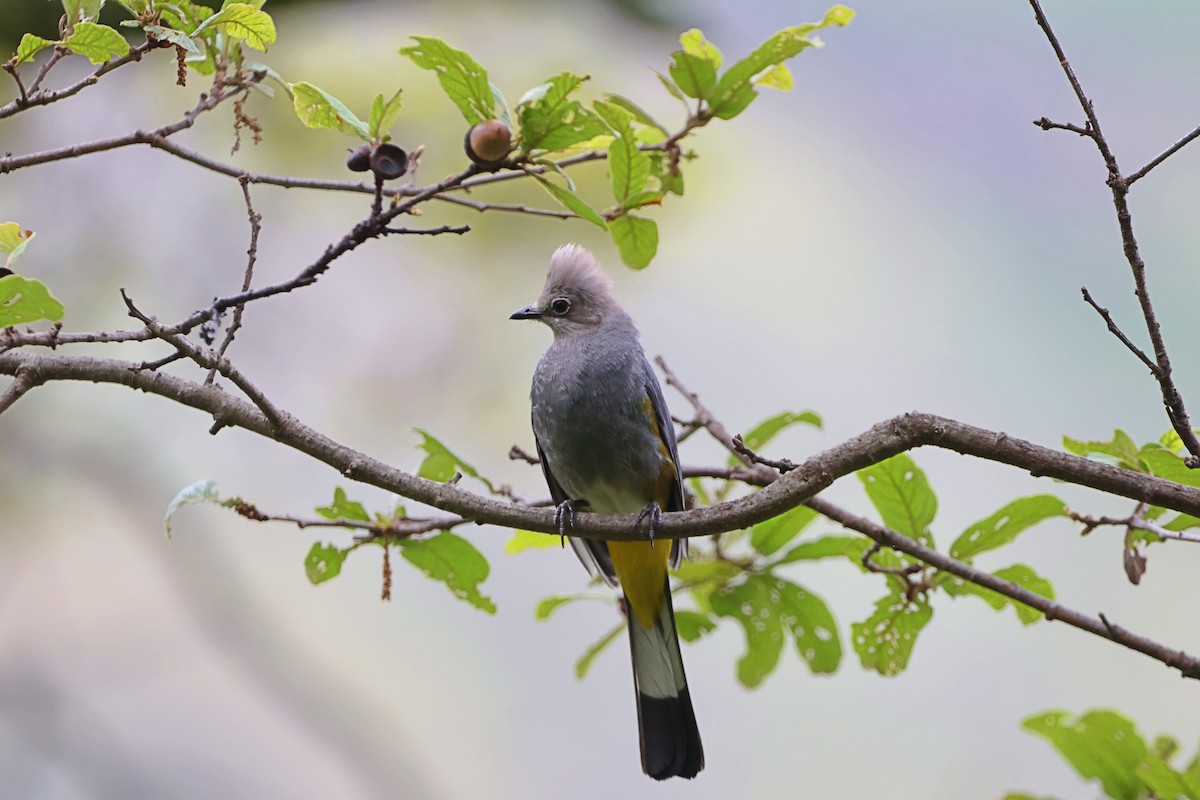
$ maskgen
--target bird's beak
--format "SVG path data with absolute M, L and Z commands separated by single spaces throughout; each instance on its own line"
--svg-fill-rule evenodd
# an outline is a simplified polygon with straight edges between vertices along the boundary
M 531 305 L 517 311 L 510 316 L 510 319 L 516 320 L 539 319 L 542 315 L 541 311 L 538 310 L 536 306 Z

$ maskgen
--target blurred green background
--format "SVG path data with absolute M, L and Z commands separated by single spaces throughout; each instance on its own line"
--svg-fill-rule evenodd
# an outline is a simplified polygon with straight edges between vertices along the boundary
M 311 587 L 302 560 L 317 533 L 244 521 L 218 509 L 186 509 L 165 540 L 161 513 L 179 488 L 205 477 L 271 511 L 305 513 L 346 483 L 324 466 L 239 430 L 208 436 L 208 420 L 188 409 L 119 388 L 55 384 L 26 395 L 0 421 L 0 785 L 18 798 L 401 797 L 999 797 L 1010 788 L 1069 797 L 1096 796 L 1045 743 L 1019 730 L 1020 719 L 1047 708 L 1115 707 L 1137 719 L 1144 735 L 1171 731 L 1188 746 L 1198 741 L 1198 692 L 1160 664 L 1060 625 L 1026 628 L 972 600 L 941 598 L 904 676 L 888 680 L 863 672 L 850 652 L 836 677 L 814 679 L 791 651 L 762 689 L 747 693 L 733 678 L 743 634 L 730 626 L 684 652 L 709 764 L 697 781 L 653 785 L 638 770 L 635 714 L 624 641 L 602 655 L 583 684 L 572 677 L 575 657 L 615 620 L 609 606 L 577 606 L 535 624 L 532 605 L 544 595 L 581 589 L 587 576 L 567 551 L 504 556 L 502 529 L 467 532 L 492 560 L 497 617 L 486 617 L 396 559 L 392 603 L 380 603 L 379 555 L 356 552 L 337 581 Z M 763 95 L 741 118 L 700 132 L 684 198 L 653 212 L 663 231 L 658 260 L 641 274 L 620 268 L 613 246 L 591 225 L 428 205 L 421 223 L 471 224 L 470 235 L 374 241 L 343 259 L 315 286 L 251 308 L 230 355 L 280 405 L 329 435 L 404 468 L 419 462 L 413 425 L 432 430 L 489 476 L 530 497 L 545 494 L 539 472 L 505 458 L 513 442 L 529 448 L 527 383 L 549 333 L 506 320 L 538 293 L 549 252 L 567 240 L 590 245 L 608 265 L 651 354 L 660 354 L 735 432 L 784 407 L 822 411 L 827 431 L 793 430 L 771 452 L 798 460 L 906 409 L 931 411 L 1056 447 L 1062 434 L 1098 439 L 1120 425 L 1144 441 L 1168 427 L 1155 385 L 1078 297 L 1083 284 L 1132 331 L 1138 314 L 1100 162 L 1089 142 L 1029 124 L 1040 116 L 1077 123 L 1080 114 L 1026 3 L 859 2 L 856 22 L 793 62 L 795 92 Z M 397 143 L 427 146 L 418 180 L 428 183 L 463 167 L 461 120 L 431 78 L 395 54 L 411 34 L 437 35 L 474 54 L 511 99 L 563 68 L 592 74 L 591 92 L 618 91 L 672 122 L 680 113 L 650 70 L 665 67 L 679 31 L 695 25 L 734 57 L 783 26 L 820 17 L 824 4 L 704 2 L 634 4 L 272 3 L 280 41 L 264 59 L 290 80 L 311 80 L 362 111 L 375 93 L 405 89 Z M 237 183 L 147 149 L 124 149 L 0 177 L 2 214 L 38 232 L 21 265 L 56 290 L 73 330 L 127 328 L 118 287 L 163 320 L 175 320 L 240 286 L 248 229 Z M 1160 0 L 1138 5 L 1060 0 L 1046 6 L 1127 172 L 1195 126 L 1197 7 Z M 1126 584 L 1116 531 L 1079 538 L 1070 524 L 1038 527 L 987 568 L 1023 560 L 1054 581 L 1061 601 L 1195 653 L 1200 642 L 1190 609 L 1200 551 L 1182 544 L 1154 547 L 1141 587 Z M 1183 393 L 1200 408 L 1195 225 L 1200 149 L 1186 150 L 1136 186 L 1131 204 Z M 176 88 L 171 54 L 158 53 L 67 102 L 0 122 L 0 149 L 20 154 L 164 124 L 190 108 L 201 83 Z M 265 219 L 256 284 L 291 277 L 367 212 L 366 198 L 255 187 L 254 201 Z M 917 452 L 942 502 L 935 533 L 942 543 L 1018 494 L 1057 491 L 1079 510 L 1117 514 L 1128 505 L 954 454 Z M 249 104 L 267 128 L 262 146 L 244 144 L 232 163 L 256 170 L 343 179 L 347 137 L 301 128 L 284 98 Z M 790 574 L 829 601 L 843 629 L 868 615 L 882 583 L 842 563 L 817 563 Z M 53 31 L 56 3 L 8 0 L 0 14 L 2 32 Z M 233 141 L 227 110 L 179 137 L 186 145 L 224 159 Z M 473 197 L 550 204 L 537 187 L 512 186 Z M 682 449 L 685 463 L 717 462 L 723 454 L 697 437 Z M 830 489 L 833 498 L 866 513 L 867 503 L 853 478 Z M 94 351 L 140 361 L 165 351 L 143 345 Z M 583 193 L 603 191 L 603 165 L 579 171 Z M 349 487 L 369 508 L 391 507 L 382 491 Z M 84 65 L 65 63 L 54 82 L 79 76 Z

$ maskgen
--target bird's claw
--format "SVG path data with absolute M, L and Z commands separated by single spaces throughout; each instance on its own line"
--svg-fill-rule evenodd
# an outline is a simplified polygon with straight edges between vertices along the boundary
M 655 534 L 661 524 L 662 510 L 657 501 L 652 501 L 639 513 L 636 524 L 640 531 L 644 523 L 647 530 L 648 538 L 653 549 L 654 544 Z
M 573 530 L 574 522 L 574 518 L 577 507 L 581 508 L 587 505 L 587 500 L 572 500 L 568 499 L 559 504 L 556 508 L 555 515 L 555 525 L 564 545 L 569 530 Z

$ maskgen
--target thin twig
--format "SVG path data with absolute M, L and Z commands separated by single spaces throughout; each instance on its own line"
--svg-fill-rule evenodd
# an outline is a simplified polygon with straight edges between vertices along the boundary
M 0 415 L 4 412 L 26 393 L 39 384 L 36 375 L 36 369 L 29 368 L 18 371 L 14 379 L 0 395 Z
M 241 289 L 243 293 L 249 291 L 257 256 L 258 241 L 261 230 L 262 217 L 254 209 L 249 189 L 248 179 L 243 176 L 239 180 L 250 226 L 250 241 L 247 253 L 247 263 Z M 233 319 L 214 357 L 219 361 L 224 357 L 242 323 L 245 304 L 235 307 Z M 209 372 L 205 380 L 206 385 L 214 381 L 217 371 L 215 365 Z
M 27 93 L 22 86 L 21 96 L 0 108 L 0 119 L 6 118 L 32 107 L 47 105 L 73 96 L 82 90 L 97 83 L 100 77 L 124 65 L 140 60 L 145 53 L 157 48 L 167 46 L 165 42 L 147 41 L 131 47 L 128 54 L 104 63 L 86 77 L 62 89 L 51 91 L 46 90 L 36 91 L 41 79 Z M 5 69 L 12 73 L 19 86 L 21 83 L 15 67 L 10 69 L 6 64 Z
M 1094 131 L 1087 127 L 1082 127 L 1069 123 L 1057 123 L 1052 121 L 1045 117 L 1039 119 L 1032 122 L 1045 131 L 1056 129 L 1066 130 L 1077 134 L 1081 136 L 1090 137 L 1094 136 Z
M 418 229 L 395 227 L 388 227 L 383 229 L 383 233 L 392 234 L 415 235 L 430 235 L 453 234 L 461 235 L 471 231 L 470 227 L 466 225 L 458 226 L 443 225 L 437 228 L 427 229 Z
M 1131 186 L 1164 161 L 1192 141 L 1200 137 L 1200 127 L 1197 127 L 1157 157 L 1151 160 L 1148 164 L 1127 177 L 1125 181 L 1126 186 Z
M 1102 317 L 1111 333 L 1115 336 L 1136 356 L 1148 367 L 1153 375 L 1158 376 L 1158 365 L 1149 358 L 1147 354 L 1135 345 L 1114 322 L 1108 309 L 1101 307 L 1093 298 L 1086 287 L 1081 287 L 1083 299 Z
M 446 194 L 433 198 L 437 200 L 471 208 L 480 212 L 493 211 L 511 212 L 562 219 L 570 219 L 577 218 L 576 214 L 567 210 L 546 209 L 528 206 L 521 204 L 485 202 Z

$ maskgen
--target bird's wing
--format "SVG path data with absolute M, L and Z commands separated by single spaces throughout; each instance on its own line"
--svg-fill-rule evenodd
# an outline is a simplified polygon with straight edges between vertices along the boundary
M 686 503 L 674 425 L 659 383 L 649 363 L 642 358 L 645 388 L 656 426 L 656 432 L 674 468 L 674 478 L 670 485 L 665 504 L 661 504 L 664 511 L 679 511 L 686 510 Z M 687 554 L 687 539 L 678 539 L 673 542 L 670 559 L 671 566 L 676 568 Z

